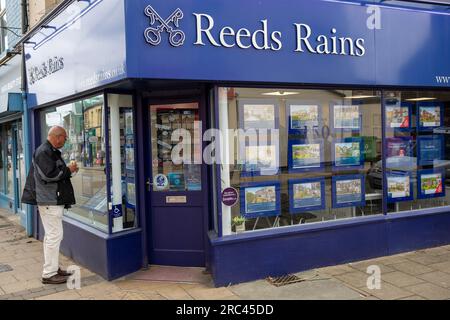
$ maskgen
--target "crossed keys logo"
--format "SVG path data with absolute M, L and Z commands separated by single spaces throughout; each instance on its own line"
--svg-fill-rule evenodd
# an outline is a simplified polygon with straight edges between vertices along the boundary
M 179 30 L 179 21 L 183 18 L 184 14 L 179 8 L 174 11 L 166 20 L 162 19 L 160 15 L 153 9 L 151 5 L 148 5 L 145 9 L 145 15 L 150 18 L 150 25 L 154 25 L 156 22 L 160 23 L 158 27 L 148 27 L 144 32 L 145 40 L 150 44 L 155 46 L 160 44 L 162 36 L 161 33 L 165 30 L 169 35 L 169 41 L 172 46 L 177 47 L 183 45 L 185 40 L 185 35 L 183 31 Z M 169 24 L 173 23 L 174 27 Z

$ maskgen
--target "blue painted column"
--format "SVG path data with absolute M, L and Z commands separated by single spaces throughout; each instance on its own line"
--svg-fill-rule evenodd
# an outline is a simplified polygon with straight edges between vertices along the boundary
M 31 166 L 31 146 L 31 140 L 32 138 L 30 132 L 30 116 L 27 102 L 27 98 L 26 73 L 25 55 L 23 52 L 22 57 L 22 86 L 21 90 L 22 94 L 23 114 L 22 128 L 23 132 L 23 141 L 25 169 L 26 175 L 27 177 Z M 33 207 L 27 204 L 25 207 L 25 216 L 21 218 L 21 223 L 26 229 L 27 236 L 33 236 Z
M 31 164 L 31 139 L 29 127 L 29 113 L 27 104 L 26 99 L 26 92 L 22 91 L 23 103 L 24 108 L 23 117 L 23 130 L 24 148 L 25 168 L 26 172 L 26 176 L 28 176 Z M 21 221 L 22 225 L 26 228 L 27 236 L 32 236 L 33 232 L 33 218 L 32 220 L 33 208 L 29 205 L 25 205 L 25 221 Z

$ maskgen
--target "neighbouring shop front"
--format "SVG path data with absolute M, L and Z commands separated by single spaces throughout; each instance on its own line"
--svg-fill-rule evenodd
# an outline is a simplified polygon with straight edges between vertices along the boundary
M 67 1 L 52 20 L 41 22 L 48 26 L 27 37 L 25 44 L 29 107 L 33 118 L 34 148 L 45 139 L 50 126 L 59 125 L 65 127 L 69 138 L 61 154 L 67 162 L 76 161 L 82 170 L 72 179 L 78 203 L 64 215 L 65 233 L 62 252 L 110 280 L 151 265 L 203 266 L 211 270 L 216 286 L 239 282 L 449 243 L 450 139 L 450 17 L 445 6 L 410 7 L 335 1 L 209 1 L 150 1 L 98 0 L 89 2 Z M 35 237 L 43 238 L 43 230 L 36 215 Z
M 20 214 L 22 223 L 26 227 L 26 207 L 19 202 L 21 196 L 26 174 L 24 148 L 24 140 L 22 119 L 23 111 L 23 101 L 21 87 L 22 59 L 21 55 L 16 55 L 0 67 L 0 172 L 0 206 L 9 210 L 11 213 Z

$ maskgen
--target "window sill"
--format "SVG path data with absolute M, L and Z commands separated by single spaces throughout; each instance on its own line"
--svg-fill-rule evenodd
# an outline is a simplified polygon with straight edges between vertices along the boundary
M 293 226 L 261 230 L 236 234 L 227 235 L 219 238 L 214 231 L 209 231 L 209 237 L 212 245 L 214 246 L 227 245 L 231 243 L 235 243 L 274 238 L 283 237 L 297 234 L 317 232 L 342 228 L 346 228 L 373 223 L 373 224 L 387 222 L 402 219 L 409 219 L 440 214 L 446 214 L 450 213 L 450 206 L 436 208 L 424 209 L 413 211 L 408 211 L 396 213 L 390 213 L 386 215 L 377 215 L 323 222 Z

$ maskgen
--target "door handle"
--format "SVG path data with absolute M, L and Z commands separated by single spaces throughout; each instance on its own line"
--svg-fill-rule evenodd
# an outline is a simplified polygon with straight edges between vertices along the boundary
M 153 183 L 152 183 L 150 178 L 148 177 L 146 181 L 147 188 L 147 192 L 148 190 L 150 193 L 151 189 L 151 186 L 153 186 Z

